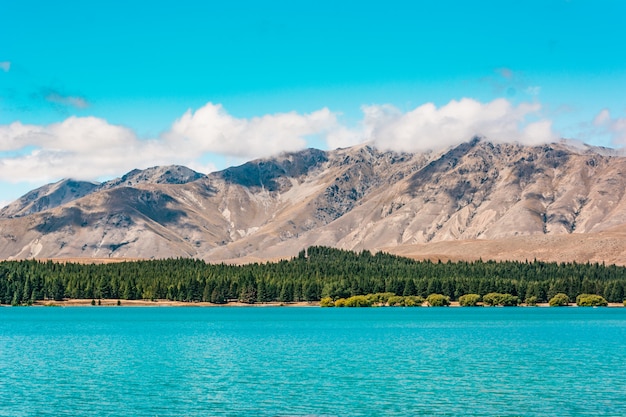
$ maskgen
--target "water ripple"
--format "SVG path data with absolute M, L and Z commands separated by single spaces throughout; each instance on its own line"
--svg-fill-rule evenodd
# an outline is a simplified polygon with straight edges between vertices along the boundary
M 626 309 L 340 309 L 250 308 L 168 309 L 118 308 L 2 308 L 0 316 L 0 416 L 138 416 L 430 416 L 453 416 L 626 415 Z

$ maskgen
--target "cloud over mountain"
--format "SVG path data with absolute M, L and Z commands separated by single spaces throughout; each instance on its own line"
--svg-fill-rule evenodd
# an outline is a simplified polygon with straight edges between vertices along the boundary
M 540 104 L 522 103 L 516 106 L 504 99 L 498 99 L 488 103 L 481 103 L 475 100 L 465 98 L 458 101 L 454 100 L 438 108 L 431 102 L 404 113 L 392 105 L 375 105 L 363 107 L 364 117 L 359 127 L 355 129 L 340 128 L 328 136 L 329 146 L 334 147 L 348 146 L 367 141 L 372 142 L 382 149 L 413 152 L 417 151 L 436 150 L 459 144 L 476 136 L 483 136 L 494 142 L 517 142 L 522 144 L 535 145 L 556 140 L 557 136 L 552 129 L 551 120 L 541 119 L 532 122 L 528 119 L 540 117 Z
M 244 160 L 300 150 L 308 146 L 309 137 L 325 138 L 330 148 L 345 147 L 360 143 L 369 142 L 382 149 L 409 151 L 438 150 L 464 142 L 475 136 L 482 136 L 494 142 L 517 142 L 531 145 L 549 142 L 557 138 L 548 119 L 541 119 L 541 105 L 534 103 L 523 103 L 515 105 L 504 99 L 483 103 L 470 99 L 463 99 L 438 107 L 429 102 L 405 113 L 388 104 L 363 106 L 363 119 L 355 126 L 348 126 L 340 122 L 336 114 L 327 108 L 304 114 L 295 112 L 270 114 L 249 118 L 238 118 L 231 115 L 219 104 L 208 103 L 195 111 L 189 110 L 176 120 L 166 132 L 153 139 L 142 139 L 132 130 L 96 117 L 70 117 L 61 122 L 48 125 L 31 125 L 18 122 L 0 126 L 0 148 L 5 152 L 0 159 L 0 181 L 22 181 L 41 182 L 67 177 L 91 179 L 117 175 L 134 168 L 144 168 L 155 165 L 179 164 L 207 170 L 213 167 L 207 162 L 213 154 Z M 612 129 L 619 129 L 619 120 L 613 122 Z
M 299 150 L 307 146 L 306 137 L 310 135 L 318 135 L 336 127 L 337 123 L 335 115 L 326 108 L 307 114 L 299 114 L 295 112 L 266 115 L 249 119 L 240 119 L 229 115 L 220 104 L 209 103 L 194 112 L 189 110 L 180 118 L 174 122 L 170 130 L 162 136 L 168 142 L 190 147 L 199 152 L 210 152 L 229 156 L 242 157 L 259 157 L 268 156 L 282 152 Z
M 4 126 L 0 126 L 0 145 L 2 149 L 13 151 L 12 155 L 0 159 L 0 181 L 44 181 L 56 178 L 70 177 L 90 179 L 105 175 L 114 175 L 121 169 L 127 169 L 141 162 L 142 158 L 152 159 L 154 155 L 149 151 L 153 143 L 139 141 L 133 131 L 124 127 L 110 124 L 105 120 L 93 117 L 75 117 L 71 116 L 62 122 L 45 126 L 27 125 L 17 122 Z

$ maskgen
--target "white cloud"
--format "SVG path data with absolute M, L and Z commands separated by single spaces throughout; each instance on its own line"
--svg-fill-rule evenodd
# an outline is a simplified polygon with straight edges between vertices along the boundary
M 19 122 L 15 122 L 8 125 L 0 125 L 0 149 L 7 151 L 17 150 L 30 145 L 37 142 L 39 136 L 43 134 L 44 128 L 32 125 L 24 125 Z
M 556 140 L 557 136 L 552 130 L 550 120 L 541 120 L 529 123 L 526 119 L 538 117 L 541 105 L 525 103 L 515 106 L 505 99 L 498 99 L 485 104 L 466 98 L 459 101 L 454 100 L 439 108 L 430 102 L 405 113 L 390 105 L 377 105 L 363 107 L 364 119 L 356 129 L 342 128 L 328 135 L 328 143 L 330 147 L 344 146 L 361 142 L 371 142 L 381 148 L 412 152 L 439 149 L 467 141 L 477 135 L 495 142 L 518 142 L 526 144 L 536 144 Z
M 190 161 L 186 166 L 191 169 L 198 172 L 203 173 L 208 173 L 216 171 L 218 169 L 215 164 L 211 163 L 203 163 L 195 161 Z
M 94 117 L 70 117 L 62 122 L 46 126 L 28 125 L 17 122 L 7 125 L 0 125 L 0 150 L 12 151 L 14 155 L 0 158 L 0 181 L 16 182 L 21 181 L 42 182 L 67 177 L 86 179 L 120 175 L 134 168 L 144 168 L 155 165 L 182 164 L 204 172 L 215 169 L 214 165 L 206 161 L 206 155 L 210 153 L 245 159 L 269 156 L 284 151 L 295 151 L 306 147 L 308 135 L 320 134 L 338 125 L 335 116 L 327 108 L 305 115 L 294 113 L 267 115 L 250 119 L 239 119 L 228 114 L 221 106 L 210 103 L 194 112 L 189 111 L 173 123 L 171 129 L 160 137 L 150 140 L 140 140 L 134 132 L 127 128 L 110 124 L 105 120 Z
M 267 115 L 250 119 L 239 119 L 230 115 L 218 104 L 209 103 L 203 107 L 193 112 L 189 109 L 182 117 L 175 121 L 170 130 L 162 136 L 169 143 L 176 143 L 180 146 L 190 147 L 200 152 L 208 152 L 217 153 L 229 156 L 249 158 L 263 156 L 269 156 L 282 151 L 295 151 L 303 148 L 307 145 L 306 137 L 327 131 L 334 127 L 337 123 L 335 115 L 325 108 L 309 114 L 302 115 L 294 112 L 281 114 Z
M 4 72 L 8 72 L 9 71 L 11 66 L 11 62 L 7 61 L 4 61 L 0 62 L 0 69 L 4 71 Z
M 117 175 L 121 171 L 143 165 L 143 157 L 148 161 L 167 161 L 162 152 L 158 153 L 151 152 L 152 141 L 141 142 L 130 129 L 109 124 L 104 120 L 93 117 L 71 117 L 62 122 L 46 126 L 25 125 L 17 122 L 7 126 L 0 126 L 0 148 L 15 151 L 16 156 L 0 158 L 0 180 L 13 182 L 22 181 L 41 182 L 66 177 L 92 179 L 100 176 Z
M 626 145 L 626 117 L 620 118 L 612 118 L 609 109 L 602 109 L 596 116 L 593 121 L 593 124 L 599 132 L 594 132 L 597 134 L 608 134 L 611 138 L 612 143 L 618 146 L 622 146 Z
M 338 122 L 336 114 L 325 108 L 308 114 L 290 113 L 273 114 L 250 118 L 237 118 L 227 113 L 220 105 L 209 103 L 195 111 L 189 110 L 173 123 L 169 130 L 156 138 L 142 141 L 133 130 L 93 117 L 70 117 L 61 122 L 45 126 L 23 124 L 19 122 L 0 126 L 0 181 L 13 182 L 27 181 L 40 183 L 67 177 L 82 179 L 93 179 L 120 175 L 134 168 L 144 168 L 155 165 L 181 164 L 203 172 L 214 171 L 215 167 L 211 162 L 216 154 L 238 161 L 273 155 L 283 151 L 295 151 L 306 147 L 309 137 L 324 137 L 331 148 L 348 146 L 364 142 L 372 142 L 380 148 L 404 151 L 420 151 L 430 149 L 439 149 L 469 140 L 477 134 L 493 141 L 515 141 L 531 144 L 540 143 L 556 139 L 549 120 L 539 119 L 540 105 L 524 103 L 516 106 L 503 99 L 482 103 L 469 99 L 462 99 L 438 108 L 433 104 L 425 104 L 405 113 L 390 105 L 373 105 L 363 107 L 363 120 L 355 127 L 348 127 Z

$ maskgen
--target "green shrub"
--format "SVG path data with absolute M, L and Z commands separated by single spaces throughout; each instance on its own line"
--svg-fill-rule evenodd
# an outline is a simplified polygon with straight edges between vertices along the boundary
M 405 296 L 404 299 L 404 305 L 408 307 L 417 307 L 421 306 L 424 302 L 425 301 L 423 297 L 419 296 Z
M 608 304 L 607 300 L 602 297 L 603 296 L 592 294 L 579 294 L 576 299 L 576 304 L 583 307 L 592 306 L 607 306 Z
M 519 303 L 519 298 L 510 294 L 504 294 L 505 296 L 502 303 L 503 306 L 517 306 Z
M 387 304 L 389 298 L 395 296 L 395 294 L 390 292 L 385 292 L 387 293 L 378 293 L 370 294 L 366 295 L 366 297 L 370 302 L 372 304 Z
M 450 298 L 441 294 L 430 294 L 427 298 L 426 300 L 430 306 L 435 307 L 449 306 L 450 304 Z
M 500 298 L 503 294 L 499 293 L 487 293 L 489 294 L 485 294 L 482 298 L 483 300 L 483 304 L 487 306 L 493 306 L 498 305 L 498 302 Z
M 549 304 L 551 307 L 566 306 L 570 303 L 570 299 L 569 298 L 566 294 L 562 293 L 558 293 L 553 297 L 549 300 Z
M 478 305 L 476 304 L 480 301 L 481 297 L 479 294 L 467 294 L 460 297 L 459 298 L 459 302 L 460 306 L 467 307 L 473 307 Z
M 386 292 L 382 293 L 377 293 L 378 297 L 378 302 L 385 304 L 387 303 L 390 298 L 395 296 L 395 294 L 391 292 Z
M 514 296 L 510 294 L 494 293 L 489 293 L 483 296 L 483 304 L 489 306 L 516 306 L 519 304 L 519 300 L 517 296 Z
M 536 306 L 538 302 L 538 298 L 535 296 L 531 296 L 526 298 L 525 302 L 527 306 Z
M 340 298 L 336 300 L 335 301 L 334 303 L 335 307 L 345 307 L 346 305 L 346 299 L 344 298 Z
M 365 296 L 370 304 L 376 304 L 380 302 L 379 299 L 379 294 L 377 293 L 372 293 L 365 295 Z
M 394 295 L 387 300 L 388 305 L 391 306 L 404 306 L 405 304 L 405 297 L 401 296 L 396 296 Z
M 335 305 L 335 304 L 331 297 L 325 297 L 320 300 L 320 306 L 323 307 L 334 307 Z
M 368 300 L 366 296 L 360 295 L 356 295 L 358 296 L 353 296 L 346 299 L 345 306 L 348 307 L 370 307 L 372 303 Z

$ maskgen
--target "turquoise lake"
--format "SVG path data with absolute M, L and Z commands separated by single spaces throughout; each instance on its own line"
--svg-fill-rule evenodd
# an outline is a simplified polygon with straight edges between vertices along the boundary
M 265 307 L 199 308 L 134 307 L 10 308 L 0 308 L 0 416 L 403 416 L 430 415 L 453 416 L 569 416 L 626 416 L 626 308 L 382 308 L 342 309 Z

